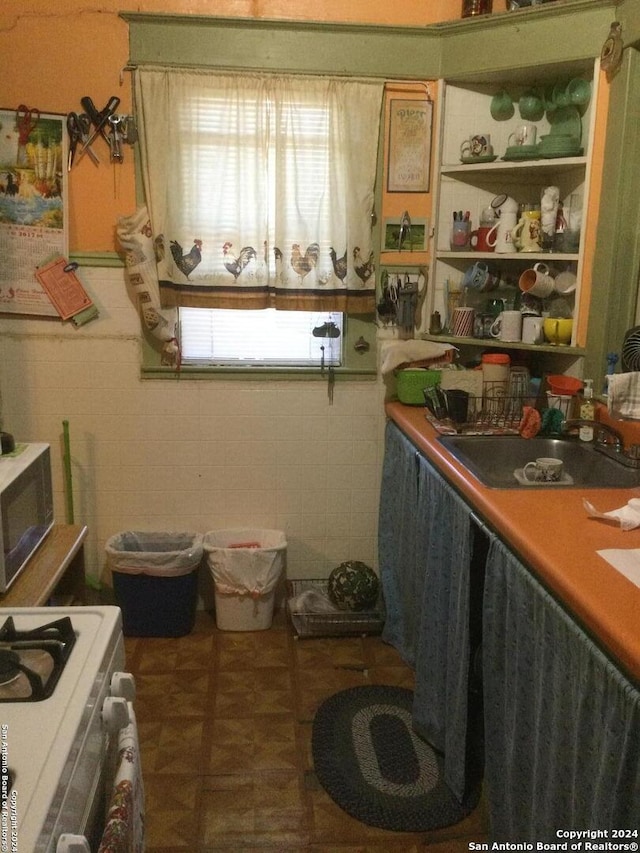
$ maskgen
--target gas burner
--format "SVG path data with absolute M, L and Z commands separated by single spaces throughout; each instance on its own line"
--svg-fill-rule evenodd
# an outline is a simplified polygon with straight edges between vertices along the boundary
M 20 659 L 19 655 L 12 651 L 6 649 L 0 648 L 0 687 L 9 683 L 19 676 L 20 670 Z
M 20 630 L 16 628 L 12 617 L 9 617 L 0 629 L 0 702 L 26 702 L 41 701 L 51 696 L 68 659 L 76 638 L 70 618 L 66 617 L 30 630 Z

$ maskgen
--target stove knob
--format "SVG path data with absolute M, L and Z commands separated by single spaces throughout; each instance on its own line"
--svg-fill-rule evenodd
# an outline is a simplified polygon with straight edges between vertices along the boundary
M 102 718 L 105 725 L 109 732 L 114 733 L 126 726 L 130 723 L 130 718 L 127 700 L 122 697 L 106 697 L 103 704 L 102 711 Z
M 89 844 L 85 836 L 66 833 L 61 835 L 58 840 L 56 848 L 56 853 L 91 853 Z
M 110 684 L 110 692 L 112 696 L 122 697 L 132 702 L 136 699 L 136 689 L 135 678 L 131 673 L 125 672 L 114 672 Z

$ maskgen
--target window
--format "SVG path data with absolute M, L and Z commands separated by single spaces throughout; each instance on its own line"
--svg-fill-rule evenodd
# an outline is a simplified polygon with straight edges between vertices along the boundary
M 187 364 L 289 366 L 341 365 L 343 316 L 341 312 L 278 311 L 272 308 L 260 310 L 239 310 L 196 308 L 179 308 L 182 361 Z M 198 161 L 198 183 L 192 187 L 195 210 L 185 211 L 185 218 L 200 218 L 214 194 L 231 202 L 218 221 L 233 229 L 238 214 L 237 195 L 247 193 L 261 181 L 255 171 L 262 165 L 258 153 L 263 140 L 253 113 L 247 123 L 239 123 L 231 133 L 224 101 L 218 98 L 197 105 L 207 116 L 203 129 L 191 135 L 192 151 L 186 150 L 182 173 L 190 176 L 189 162 Z M 288 218 L 301 210 L 304 218 L 312 221 L 329 215 L 324 190 L 327 159 L 330 155 L 329 129 L 331 117 L 329 107 L 300 100 L 296 110 L 300 133 L 296 137 L 296 145 L 286 146 L 278 152 L 270 148 L 263 199 L 267 221 L 275 222 L 278 215 Z M 258 267 L 258 259 L 237 256 L 230 248 L 220 258 L 209 260 L 209 266 L 215 268 L 216 262 L 239 268 L 245 261 Z M 277 176 L 289 174 L 302 169 L 308 178 L 302 198 L 296 192 L 297 183 L 277 182 Z M 264 273 L 278 275 L 282 260 L 274 251 L 262 259 L 268 268 Z M 319 241 L 319 257 L 330 258 L 331 247 L 328 240 Z M 339 337 L 313 335 L 314 330 L 322 329 L 330 323 Z M 187 132 L 192 123 L 185 113 L 180 116 Z M 203 243 L 213 243 L 213 235 L 203 233 Z M 187 111 L 194 104 L 185 104 Z M 278 213 L 276 199 L 281 204 Z
M 293 312 L 270 309 L 245 311 L 217 309 L 181 308 L 180 315 L 182 361 L 187 364 L 216 365 L 314 366 L 323 365 L 336 367 L 342 364 L 343 316 L 339 313 Z

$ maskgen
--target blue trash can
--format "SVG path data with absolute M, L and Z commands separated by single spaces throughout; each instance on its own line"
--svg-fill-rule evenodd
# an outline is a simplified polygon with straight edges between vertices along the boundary
M 108 540 L 105 547 L 112 575 L 115 599 L 122 612 L 124 636 L 151 637 L 181 637 L 193 631 L 197 605 L 198 573 L 203 557 L 203 538 L 201 534 L 127 531 L 115 535 Z

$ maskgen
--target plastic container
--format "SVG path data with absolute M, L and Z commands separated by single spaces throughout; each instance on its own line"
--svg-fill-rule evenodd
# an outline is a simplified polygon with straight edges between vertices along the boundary
M 189 634 L 194 627 L 197 604 L 198 570 L 203 560 L 203 538 L 201 534 L 127 531 L 115 535 L 108 540 L 105 547 L 112 576 L 116 601 L 122 612 L 123 633 L 128 636 L 177 637 Z
M 484 353 L 482 357 L 483 389 L 483 407 L 486 412 L 493 414 L 499 414 L 504 410 L 505 402 L 509 391 L 510 373 L 510 358 L 508 354 L 498 353 Z
M 255 631 L 268 629 L 272 625 L 276 589 L 284 571 L 287 542 L 283 531 L 256 529 L 232 529 L 208 532 L 204 538 L 204 548 L 215 589 L 215 610 L 217 628 L 227 631 Z

